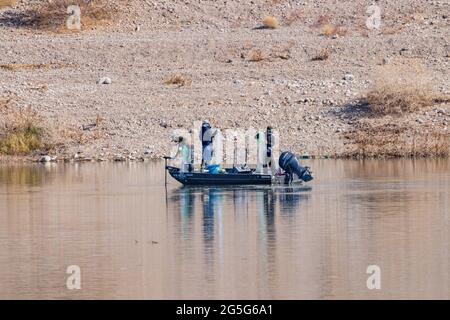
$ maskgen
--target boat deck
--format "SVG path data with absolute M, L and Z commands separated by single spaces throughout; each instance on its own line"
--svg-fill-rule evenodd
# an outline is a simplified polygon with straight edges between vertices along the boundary
M 237 173 L 232 171 L 232 169 L 226 169 L 226 173 L 213 174 L 206 172 L 182 172 L 177 168 L 168 166 L 167 169 L 170 175 L 179 182 L 185 185 L 270 185 L 272 182 L 272 176 L 267 174 L 259 174 L 253 172 L 255 171 Z

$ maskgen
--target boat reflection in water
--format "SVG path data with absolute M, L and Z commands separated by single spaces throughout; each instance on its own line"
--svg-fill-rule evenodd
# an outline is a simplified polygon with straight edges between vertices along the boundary
M 203 255 L 206 265 L 211 264 L 211 268 L 214 261 L 220 262 L 224 257 L 224 248 L 231 246 L 223 244 L 225 240 L 245 246 L 248 242 L 248 235 L 253 234 L 257 235 L 255 241 L 260 255 L 269 259 L 276 246 L 276 223 L 290 224 L 297 214 L 301 214 L 301 206 L 308 201 L 312 187 L 302 186 L 255 186 L 250 187 L 182 187 L 169 192 L 169 208 L 169 212 L 179 212 L 179 216 L 175 225 L 179 223 L 179 239 L 187 240 L 186 247 L 189 247 L 189 240 L 193 240 L 200 236 L 203 244 Z M 212 269 L 204 275 L 214 277 Z M 249 221 L 254 218 L 258 221 Z

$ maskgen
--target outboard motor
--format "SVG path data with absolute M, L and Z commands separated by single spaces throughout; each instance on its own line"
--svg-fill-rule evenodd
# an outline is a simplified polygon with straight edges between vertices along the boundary
M 279 165 L 286 173 L 285 183 L 288 184 L 292 182 L 294 172 L 298 177 L 298 178 L 306 182 L 313 180 L 311 173 L 308 167 L 302 167 L 294 154 L 290 152 L 283 152 L 279 158 Z

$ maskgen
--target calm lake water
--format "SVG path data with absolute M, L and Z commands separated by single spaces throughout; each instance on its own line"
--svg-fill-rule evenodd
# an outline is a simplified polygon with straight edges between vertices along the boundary
M 305 162 L 314 170 L 315 180 L 305 186 L 288 187 L 184 188 L 169 177 L 167 192 L 164 187 L 163 163 L 106 163 L 0 166 L 0 298 L 77 299 L 198 299 L 254 299 L 429 298 L 450 299 L 450 293 L 450 212 L 450 160 L 404 160 L 370 161 L 317 160 Z M 75 264 L 81 269 L 81 290 L 69 290 L 66 286 L 66 268 Z M 369 290 L 366 286 L 368 265 L 379 265 L 381 272 L 381 290 Z

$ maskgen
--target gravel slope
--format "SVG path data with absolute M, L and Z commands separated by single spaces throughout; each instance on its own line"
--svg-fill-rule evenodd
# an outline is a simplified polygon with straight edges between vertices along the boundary
M 342 136 L 360 120 L 360 115 L 343 112 L 347 103 L 363 95 L 371 84 L 373 72 L 378 66 L 401 61 L 419 63 L 427 68 L 437 84 L 436 89 L 443 94 L 450 93 L 449 36 L 448 3 L 443 1 L 415 1 L 412 7 L 409 1 L 378 2 L 383 11 L 382 31 L 370 31 L 365 27 L 366 1 L 278 1 L 226 2 L 185 0 L 181 1 L 113 1 L 120 11 L 113 26 L 71 34 L 37 31 L 12 24 L 5 15 L 31 8 L 36 1 L 20 1 L 15 8 L 0 12 L 0 64 L 46 64 L 44 68 L 14 71 L 0 68 L 0 96 L 16 94 L 18 106 L 32 106 L 47 119 L 46 125 L 80 132 L 81 139 L 66 139 L 65 145 L 54 152 L 61 157 L 71 157 L 79 151 L 84 157 L 114 158 L 123 155 L 158 157 L 167 152 L 170 146 L 168 137 L 175 128 L 190 128 L 193 122 L 207 118 L 220 128 L 264 128 L 270 124 L 280 130 L 282 147 L 299 153 L 320 156 L 340 155 L 351 148 Z M 432 126 L 446 133 L 450 112 L 450 104 L 444 103 L 429 108 L 420 113 L 396 118 L 388 117 L 382 121 L 407 123 L 412 126 Z M 329 15 L 331 23 L 342 24 L 347 30 L 346 36 L 325 37 L 315 24 L 321 15 Z M 281 26 L 276 30 L 256 29 L 267 13 L 279 18 Z M 192 81 L 191 85 L 182 87 L 165 85 L 164 81 L 174 74 L 181 74 Z M 310 61 L 324 48 L 330 49 L 330 58 L 324 61 Z M 259 50 L 265 59 L 258 62 L 250 61 L 253 53 Z M 109 77 L 112 84 L 97 84 L 102 77 Z M 82 125 L 100 124 L 90 130 L 82 130 Z M 299 9 L 303 13 L 294 20 Z

